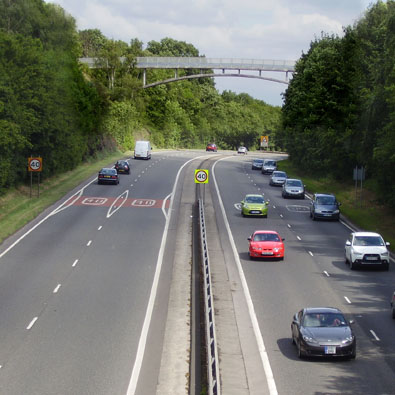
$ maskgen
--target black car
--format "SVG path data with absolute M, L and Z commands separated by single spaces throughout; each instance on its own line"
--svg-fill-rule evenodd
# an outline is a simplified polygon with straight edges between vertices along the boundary
M 103 168 L 99 171 L 98 176 L 98 184 L 107 183 L 119 184 L 119 176 L 117 170 L 112 168 Z
M 330 219 L 339 220 L 340 216 L 340 207 L 341 203 L 338 202 L 333 194 L 328 194 L 316 193 L 313 197 L 310 208 L 310 216 L 313 220 L 320 219 Z
M 121 173 L 130 174 L 130 166 L 128 162 L 124 160 L 118 160 L 114 166 L 118 173 Z
M 316 357 L 348 357 L 354 359 L 356 356 L 356 338 L 350 325 L 345 318 L 342 312 L 338 308 L 322 307 L 316 307 L 314 308 L 305 308 L 294 315 L 291 326 L 292 336 L 292 342 L 296 345 L 299 359 L 307 356 Z

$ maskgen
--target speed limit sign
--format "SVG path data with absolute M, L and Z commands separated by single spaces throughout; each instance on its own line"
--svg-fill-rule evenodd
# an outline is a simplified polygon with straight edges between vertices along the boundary
M 195 172 L 195 183 L 208 183 L 208 181 L 209 171 L 205 169 L 196 169 Z
M 28 170 L 32 172 L 41 172 L 42 170 L 42 158 L 40 157 L 32 157 L 28 158 Z

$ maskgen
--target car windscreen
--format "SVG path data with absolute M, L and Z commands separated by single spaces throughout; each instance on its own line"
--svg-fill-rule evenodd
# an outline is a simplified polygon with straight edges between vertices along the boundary
M 273 171 L 273 177 L 279 177 L 286 178 L 286 173 L 284 172 L 279 171 L 275 171 L 274 173 Z
M 288 180 L 286 184 L 287 186 L 300 187 L 302 186 L 302 182 L 297 180 Z
M 264 203 L 264 198 L 259 196 L 249 196 L 245 198 L 245 202 L 247 203 L 251 203 L 262 204 Z
M 378 236 L 356 236 L 354 240 L 354 245 L 357 246 L 384 246 L 384 242 L 382 238 Z
M 343 315 L 339 313 L 328 313 L 309 313 L 304 316 L 302 324 L 305 327 L 341 327 L 348 326 L 345 319 Z
M 316 203 L 322 205 L 334 205 L 336 203 L 336 199 L 334 197 L 330 196 L 320 196 L 316 198 Z
M 280 241 L 279 237 L 275 234 L 267 233 L 258 233 L 254 235 L 254 241 L 273 241 L 278 242 Z
M 262 164 L 263 162 L 263 160 L 259 159 L 255 159 L 253 162 L 253 163 L 258 164 Z
M 265 166 L 275 166 L 275 161 L 273 161 L 267 160 L 269 161 L 265 161 Z

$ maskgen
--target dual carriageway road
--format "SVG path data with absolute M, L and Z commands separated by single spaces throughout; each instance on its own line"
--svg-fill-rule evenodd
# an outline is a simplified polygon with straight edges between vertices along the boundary
M 8 240 L 0 248 L 0 394 L 154 394 L 158 389 L 169 302 L 173 278 L 173 264 L 177 251 L 177 227 L 183 202 L 183 185 L 194 182 L 187 175 L 204 160 L 210 157 L 210 182 L 205 192 L 212 200 L 212 211 L 226 258 L 227 272 L 234 272 L 237 259 L 242 269 L 273 375 L 274 389 L 281 394 L 341 393 L 395 394 L 395 363 L 394 324 L 389 311 L 389 299 L 395 284 L 393 262 L 389 272 L 364 270 L 352 272 L 344 262 L 344 243 L 350 230 L 343 223 L 311 221 L 307 212 L 308 200 L 284 200 L 279 188 L 269 186 L 268 177 L 251 170 L 251 155 L 238 157 L 233 154 L 207 154 L 197 151 L 155 152 L 150 162 L 131 160 L 131 175 L 122 175 L 120 185 L 98 185 L 93 178 Z M 290 325 L 293 314 L 304 306 L 337 306 L 356 321 L 354 328 L 357 338 L 357 359 L 353 361 L 334 361 L 298 360 L 290 335 Z M 285 240 L 286 256 L 283 262 L 249 261 L 247 238 L 255 229 L 275 229 Z M 270 202 L 268 219 L 242 218 L 237 206 L 246 193 L 262 192 Z M 248 374 L 266 375 L 263 366 L 247 369 L 246 393 L 268 393 L 270 386 L 249 386 L 255 379 Z M 237 251 L 236 257 L 229 253 L 228 238 L 233 238 Z M 240 333 L 252 323 L 236 321 Z M 180 327 L 180 337 L 189 324 L 186 319 Z M 235 303 L 236 317 L 246 316 Z M 282 155 L 270 155 L 275 159 L 281 159 Z M 251 338 L 249 342 L 256 345 L 257 339 Z M 227 221 L 231 235 L 223 224 Z M 146 336 L 141 348 L 143 331 Z M 221 203 L 226 215 L 224 219 Z

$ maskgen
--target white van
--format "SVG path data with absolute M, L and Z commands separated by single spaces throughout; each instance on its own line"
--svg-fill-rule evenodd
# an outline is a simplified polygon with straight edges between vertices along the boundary
M 134 154 L 134 158 L 136 159 L 140 158 L 147 159 L 151 159 L 151 151 L 152 149 L 149 141 L 136 141 L 135 145 Z

